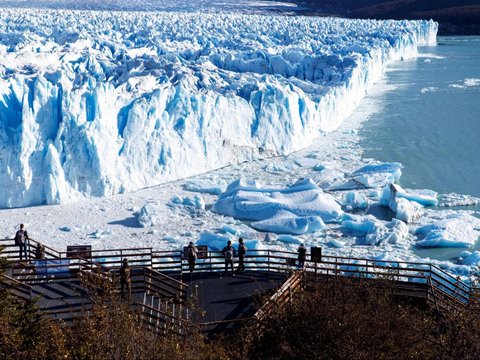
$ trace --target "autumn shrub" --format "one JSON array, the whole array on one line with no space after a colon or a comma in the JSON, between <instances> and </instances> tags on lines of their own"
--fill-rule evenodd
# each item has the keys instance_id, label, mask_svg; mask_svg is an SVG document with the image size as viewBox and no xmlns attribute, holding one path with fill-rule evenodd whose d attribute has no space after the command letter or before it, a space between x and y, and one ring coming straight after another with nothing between
<instances>
[{"instance_id":1,"label":"autumn shrub","mask_svg":"<svg viewBox=\"0 0 480 360\"><path fill-rule=\"evenodd\" d=\"M332 281L313 284L307 291L299 292L285 312L278 312L268 320L262 335L252 333L246 328L241 335L245 344L243 357L254 359L466 359L480 358L480 312L477 306L470 306L455 314L439 313L417 303L411 303L406 299L395 296L393 284L390 280L383 281L339 279Z\"/></svg>"}]
</instances>

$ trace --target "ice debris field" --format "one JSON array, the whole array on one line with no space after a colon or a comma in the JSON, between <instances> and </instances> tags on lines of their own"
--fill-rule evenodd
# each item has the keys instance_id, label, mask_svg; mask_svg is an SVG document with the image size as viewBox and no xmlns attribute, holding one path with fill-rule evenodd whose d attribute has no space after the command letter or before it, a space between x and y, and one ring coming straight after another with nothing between
<instances>
[{"instance_id":1,"label":"ice debris field","mask_svg":"<svg viewBox=\"0 0 480 360\"><path fill-rule=\"evenodd\" d=\"M0 220L5 237L11 237L20 222L26 223L33 238L63 250L67 244L92 244L94 248L151 246L157 249L176 249L191 241L217 248L242 235L250 248L278 248L295 250L299 243L324 247L325 253L390 260L432 261L458 275L469 276L480 260L480 253L474 249L480 233L480 220L469 210L449 210L444 207L477 203L477 199L455 194L437 194L429 190L403 189L399 184L403 165L362 160L355 130L363 119L356 119L353 110L381 76L390 62L417 56L419 46L435 43L437 24L430 21L368 21L318 18L207 13L116 13L10 9L0 13L0 167ZM422 258L415 249L430 247L461 248L459 256L443 260Z\"/></svg>"}]
</instances>

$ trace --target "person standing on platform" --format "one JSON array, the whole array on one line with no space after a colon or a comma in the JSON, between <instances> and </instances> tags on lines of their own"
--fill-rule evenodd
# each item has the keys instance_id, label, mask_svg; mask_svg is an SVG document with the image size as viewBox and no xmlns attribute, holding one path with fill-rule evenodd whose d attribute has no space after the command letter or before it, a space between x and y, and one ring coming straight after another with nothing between
<instances>
[{"instance_id":1,"label":"person standing on platform","mask_svg":"<svg viewBox=\"0 0 480 360\"><path fill-rule=\"evenodd\" d=\"M121 295L124 300L128 295L128 300L130 300L131 296L131 277L132 271L127 258L124 258L120 269L120 273Z\"/></svg>"},{"instance_id":2,"label":"person standing on platform","mask_svg":"<svg viewBox=\"0 0 480 360\"><path fill-rule=\"evenodd\" d=\"M243 238L239 238L238 255L239 259L238 272L243 272L245 271L244 258L246 254L247 250L247 248L244 243Z\"/></svg>"},{"instance_id":3,"label":"person standing on platform","mask_svg":"<svg viewBox=\"0 0 480 360\"><path fill-rule=\"evenodd\" d=\"M306 252L307 250L303 243L302 243L298 249L298 266L301 268L303 268L305 264L306 256Z\"/></svg>"},{"instance_id":4,"label":"person standing on platform","mask_svg":"<svg viewBox=\"0 0 480 360\"><path fill-rule=\"evenodd\" d=\"M226 247L223 248L222 253L225 259L225 277L227 274L229 265L231 266L232 274L232 278L234 275L234 264L233 259L235 255L235 251L230 240L229 240Z\"/></svg>"},{"instance_id":5,"label":"person standing on platform","mask_svg":"<svg viewBox=\"0 0 480 360\"><path fill-rule=\"evenodd\" d=\"M195 264L198 254L197 248L194 246L193 242L190 242L186 250L186 254L188 262L190 274L194 274L193 273L195 267Z\"/></svg>"},{"instance_id":6,"label":"person standing on platform","mask_svg":"<svg viewBox=\"0 0 480 360\"><path fill-rule=\"evenodd\" d=\"M28 260L28 247L30 238L29 237L27 232L24 228L24 224L20 224L20 228L16 233L14 240L16 245L19 246L19 256L20 260L24 260L22 259Z\"/></svg>"}]
</instances>

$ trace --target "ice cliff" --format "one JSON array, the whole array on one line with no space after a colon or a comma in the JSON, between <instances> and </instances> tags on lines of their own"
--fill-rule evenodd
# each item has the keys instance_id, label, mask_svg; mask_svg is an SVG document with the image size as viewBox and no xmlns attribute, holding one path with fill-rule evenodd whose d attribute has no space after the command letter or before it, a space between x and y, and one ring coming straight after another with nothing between
<instances>
[{"instance_id":1,"label":"ice cliff","mask_svg":"<svg viewBox=\"0 0 480 360\"><path fill-rule=\"evenodd\" d=\"M417 46L435 43L437 24L430 21L369 21L319 18L224 14L178 13L106 13L81 11L1 10L0 19L0 207L14 207L67 202L86 196L102 196L129 191L196 174L263 155L287 154L308 146L321 134L335 129L350 114L373 83L380 78L390 61L417 56Z\"/></svg>"}]
</instances>

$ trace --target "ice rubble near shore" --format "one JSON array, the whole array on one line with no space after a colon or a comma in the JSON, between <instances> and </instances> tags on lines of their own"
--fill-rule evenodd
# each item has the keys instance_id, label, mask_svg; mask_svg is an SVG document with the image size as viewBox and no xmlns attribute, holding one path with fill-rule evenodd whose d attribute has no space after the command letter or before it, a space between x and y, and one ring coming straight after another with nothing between
<instances>
[{"instance_id":1,"label":"ice rubble near shore","mask_svg":"<svg viewBox=\"0 0 480 360\"><path fill-rule=\"evenodd\" d=\"M239 220L246 221L249 226L258 231L279 234L277 240L288 239L282 242L293 244L302 241L289 235L323 237L337 225L345 239L355 237L355 244L373 246L387 250L394 246L405 250L409 247L469 247L475 244L480 235L480 220L467 211L444 211L428 209L438 205L438 194L430 190L404 189L395 183L401 176L402 165L398 163L369 164L349 173L312 163L312 174L320 176L306 178L283 188L272 188L261 184L257 181L241 179L232 182L213 204L212 211ZM381 207L385 213L389 207L391 212L379 217L368 212L370 207ZM326 246L338 248L343 247L342 243L334 240ZM325 181L331 174L335 174L335 182ZM339 178L338 173L344 174ZM321 176L324 171L327 175Z\"/></svg>"},{"instance_id":2,"label":"ice rubble near shore","mask_svg":"<svg viewBox=\"0 0 480 360\"><path fill-rule=\"evenodd\" d=\"M320 18L184 13L115 13L29 10L1 10L0 21L3 31L0 35L0 187L0 208L62 203L85 197L122 193L200 173L260 156L287 154L307 146L322 133L335 129L349 115L372 84L381 77L386 65L393 60L416 56L418 46L435 42L437 23L424 21L362 21Z\"/></svg>"}]
</instances>

